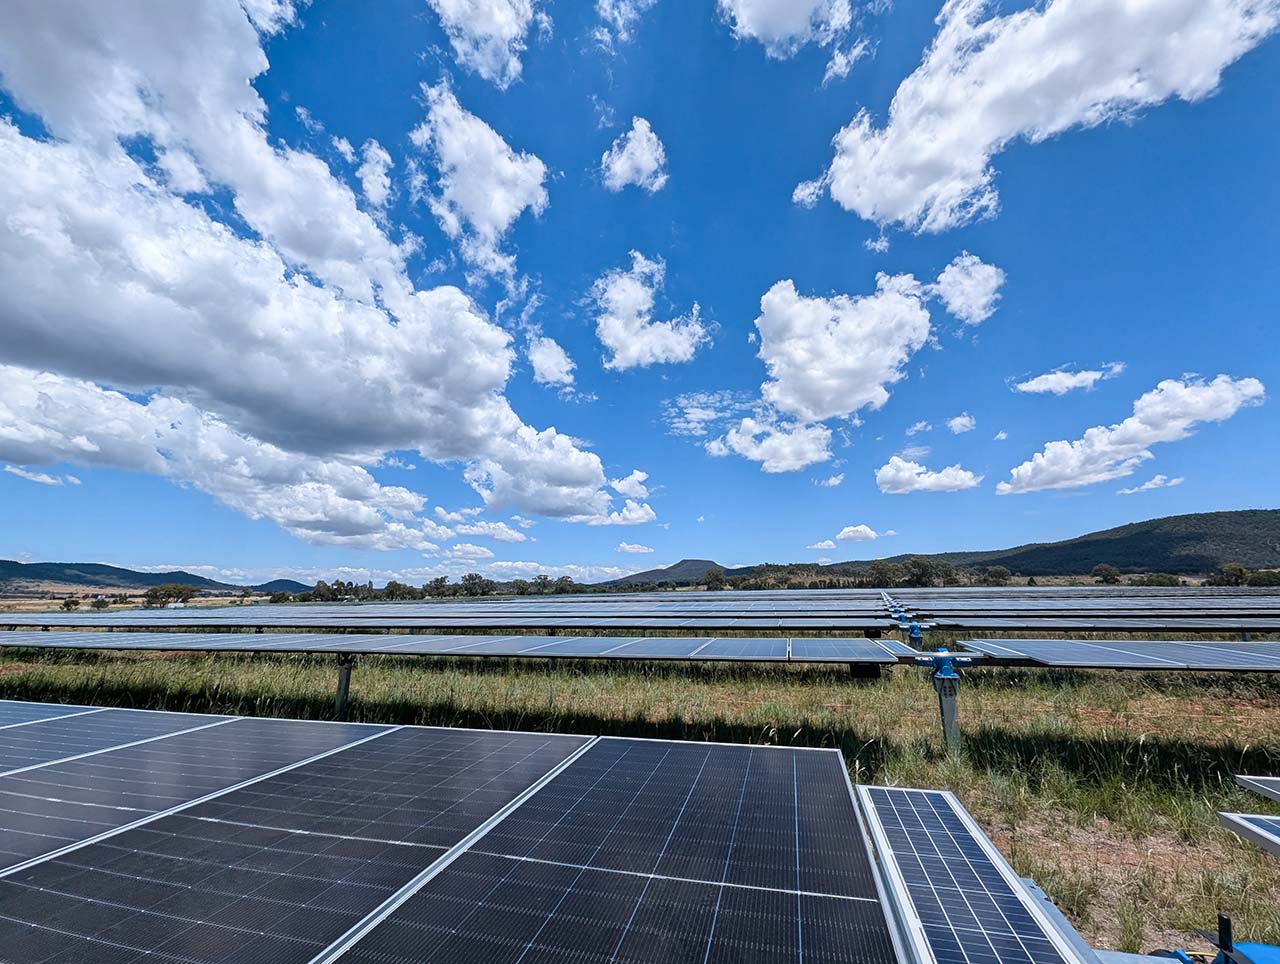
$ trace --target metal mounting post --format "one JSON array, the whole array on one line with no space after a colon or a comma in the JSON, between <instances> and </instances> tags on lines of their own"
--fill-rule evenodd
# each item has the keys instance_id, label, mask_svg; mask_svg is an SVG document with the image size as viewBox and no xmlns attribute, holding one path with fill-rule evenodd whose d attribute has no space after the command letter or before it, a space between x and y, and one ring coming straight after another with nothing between
<instances>
[{"instance_id":1,"label":"metal mounting post","mask_svg":"<svg viewBox=\"0 0 1280 964\"><path fill-rule=\"evenodd\" d=\"M961 746L962 741L958 719L958 690L960 677L954 668L958 665L967 665L972 661L968 658L953 655L944 648L935 655L921 657L917 657L917 664L933 667L932 681L939 700L939 706L943 735L949 751L957 751Z\"/></svg>"},{"instance_id":2,"label":"metal mounting post","mask_svg":"<svg viewBox=\"0 0 1280 964\"><path fill-rule=\"evenodd\" d=\"M337 689L335 701L335 719L343 722L346 718L346 714L351 672L355 662L355 656L350 654L341 656L339 664Z\"/></svg>"}]
</instances>

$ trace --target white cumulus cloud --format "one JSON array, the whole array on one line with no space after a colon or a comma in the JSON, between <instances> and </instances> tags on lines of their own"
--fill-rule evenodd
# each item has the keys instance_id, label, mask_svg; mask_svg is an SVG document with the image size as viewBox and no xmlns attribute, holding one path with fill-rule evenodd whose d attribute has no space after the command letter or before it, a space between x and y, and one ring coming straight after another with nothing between
<instances>
[{"instance_id":1,"label":"white cumulus cloud","mask_svg":"<svg viewBox=\"0 0 1280 964\"><path fill-rule=\"evenodd\" d=\"M527 46L527 36L534 21L544 16L535 0L426 0L438 16L458 64L504 90L521 75L522 68L521 57Z\"/></svg>"},{"instance_id":2,"label":"white cumulus cloud","mask_svg":"<svg viewBox=\"0 0 1280 964\"><path fill-rule=\"evenodd\" d=\"M831 457L830 447L831 431L823 425L806 425L795 423L775 423L747 417L723 436L706 443L706 451L713 456L724 456L733 453L753 461L760 462L764 473L774 473L795 471L816 463L828 461Z\"/></svg>"},{"instance_id":3,"label":"white cumulus cloud","mask_svg":"<svg viewBox=\"0 0 1280 964\"><path fill-rule=\"evenodd\" d=\"M701 321L699 308L696 302L689 315L666 321L653 321L655 293L664 284L666 267L662 259L649 260L637 251L631 251L631 268L611 270L594 283L590 294L596 308L596 329L599 340L611 354L603 361L606 369L623 370L659 363L682 363L692 359L698 348L710 339L707 330Z\"/></svg>"},{"instance_id":4,"label":"white cumulus cloud","mask_svg":"<svg viewBox=\"0 0 1280 964\"><path fill-rule=\"evenodd\" d=\"M844 473L838 473L822 479L813 479L814 484L820 487L829 487L827 488L837 487L842 484L845 478Z\"/></svg>"},{"instance_id":5,"label":"white cumulus cloud","mask_svg":"<svg viewBox=\"0 0 1280 964\"><path fill-rule=\"evenodd\" d=\"M363 145L362 154L363 160L356 173L361 185L363 194L370 205L379 209L384 208L390 199L391 189L391 180L388 173L393 164L391 156L376 140L370 139Z\"/></svg>"},{"instance_id":6,"label":"white cumulus cloud","mask_svg":"<svg viewBox=\"0 0 1280 964\"><path fill-rule=\"evenodd\" d=\"M648 120L639 116L633 117L632 128L619 136L601 158L601 171L604 184L609 190L617 192L629 185L634 185L654 194L667 183L666 156L663 144L654 132Z\"/></svg>"},{"instance_id":7,"label":"white cumulus cloud","mask_svg":"<svg viewBox=\"0 0 1280 964\"><path fill-rule=\"evenodd\" d=\"M1209 381L1201 379L1165 380L1134 402L1133 415L1114 425L1089 428L1079 440L1049 442L1029 460L1011 469L1010 480L997 485L998 494L1022 493L1048 489L1073 488L1128 476L1153 456L1150 446L1184 439L1200 423L1225 421L1244 407L1262 403L1266 394L1263 384L1255 378L1234 378L1223 374Z\"/></svg>"},{"instance_id":8,"label":"white cumulus cloud","mask_svg":"<svg viewBox=\"0 0 1280 964\"><path fill-rule=\"evenodd\" d=\"M939 275L931 290L942 301L948 312L969 326L980 324L994 313L1006 276L1004 271L998 267L987 263L966 251L954 259Z\"/></svg>"},{"instance_id":9,"label":"white cumulus cloud","mask_svg":"<svg viewBox=\"0 0 1280 964\"><path fill-rule=\"evenodd\" d=\"M881 534L864 524L845 526L836 536L837 541L872 541L880 537Z\"/></svg>"},{"instance_id":10,"label":"white cumulus cloud","mask_svg":"<svg viewBox=\"0 0 1280 964\"><path fill-rule=\"evenodd\" d=\"M853 16L850 0L718 0L718 10L737 40L755 40L763 45L767 56L777 59L789 58L809 43L834 48L824 75L824 83L847 75L852 66L866 51L866 43L851 38Z\"/></svg>"},{"instance_id":11,"label":"white cumulus cloud","mask_svg":"<svg viewBox=\"0 0 1280 964\"><path fill-rule=\"evenodd\" d=\"M540 384L571 386L574 382L574 371L576 365L561 346L554 340L549 337L539 335L530 338L527 347L527 356L532 366L534 381Z\"/></svg>"},{"instance_id":12,"label":"white cumulus cloud","mask_svg":"<svg viewBox=\"0 0 1280 964\"><path fill-rule=\"evenodd\" d=\"M807 549L814 550L830 550L836 548L836 543L830 539L826 539L806 546Z\"/></svg>"},{"instance_id":13,"label":"white cumulus cloud","mask_svg":"<svg viewBox=\"0 0 1280 964\"><path fill-rule=\"evenodd\" d=\"M880 491L889 494L904 494L921 491L940 492L954 492L976 487L983 480L981 476L963 468L957 464L935 471L930 470L920 464L895 455L883 466L878 469L875 476Z\"/></svg>"},{"instance_id":14,"label":"white cumulus cloud","mask_svg":"<svg viewBox=\"0 0 1280 964\"><path fill-rule=\"evenodd\" d=\"M948 0L937 18L939 30L919 67L898 86L883 127L864 109L834 138L835 156L825 178L833 198L845 208L881 225L896 224L915 231L942 231L993 213L998 205L993 157L1017 140L1037 143L1071 130L1128 118L1174 97L1192 103L1215 93L1224 69L1272 33L1280 20L1280 5L1273 0L1151 0L1142 3L1107 0L1055 0L1000 16L988 0Z\"/></svg>"},{"instance_id":15,"label":"white cumulus cloud","mask_svg":"<svg viewBox=\"0 0 1280 964\"><path fill-rule=\"evenodd\" d=\"M640 544L624 542L620 542L617 546L615 551L628 554L646 554L654 552L653 548Z\"/></svg>"},{"instance_id":16,"label":"white cumulus cloud","mask_svg":"<svg viewBox=\"0 0 1280 964\"><path fill-rule=\"evenodd\" d=\"M492 127L464 108L446 82L433 86L422 86L428 108L425 120L410 133L410 141L429 157L437 172L436 191L427 202L446 234L459 241L463 258L481 270L496 275L513 275L515 268L514 256L501 248L506 234L524 211L540 214L549 202L544 183L548 172L544 163L532 153L514 151Z\"/></svg>"},{"instance_id":17,"label":"white cumulus cloud","mask_svg":"<svg viewBox=\"0 0 1280 964\"><path fill-rule=\"evenodd\" d=\"M946 424L948 428L952 433L957 435L971 431L976 428L976 420L970 413L965 412L947 420Z\"/></svg>"},{"instance_id":18,"label":"white cumulus cloud","mask_svg":"<svg viewBox=\"0 0 1280 964\"><path fill-rule=\"evenodd\" d=\"M644 484L649 477L647 473L637 469L632 471L629 475L623 478L609 480L610 487L624 497L642 501L649 496L649 490Z\"/></svg>"},{"instance_id":19,"label":"white cumulus cloud","mask_svg":"<svg viewBox=\"0 0 1280 964\"><path fill-rule=\"evenodd\" d=\"M614 51L616 43L625 43L630 41L643 14L656 4L656 0L596 0L595 9L600 22L593 34L598 43L608 51Z\"/></svg>"},{"instance_id":20,"label":"white cumulus cloud","mask_svg":"<svg viewBox=\"0 0 1280 964\"><path fill-rule=\"evenodd\" d=\"M5 465L3 471L30 482L53 487L60 487L70 484L76 485L80 484L80 480L72 475L60 476L34 471L16 465Z\"/></svg>"}]
</instances>

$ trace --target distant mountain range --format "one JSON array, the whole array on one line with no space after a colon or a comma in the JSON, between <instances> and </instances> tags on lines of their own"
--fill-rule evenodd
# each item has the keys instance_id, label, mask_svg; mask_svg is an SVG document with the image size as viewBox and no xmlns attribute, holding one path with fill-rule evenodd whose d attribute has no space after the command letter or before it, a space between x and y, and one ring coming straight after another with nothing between
<instances>
[{"instance_id":1,"label":"distant mountain range","mask_svg":"<svg viewBox=\"0 0 1280 964\"><path fill-rule=\"evenodd\" d=\"M296 593L312 588L294 580L280 579L257 585L247 586L216 581L181 570L158 572L143 572L103 564L83 563L25 563L9 560L0 560L0 589L13 588L24 583L55 583L61 585L137 591L169 583L176 583L192 586L202 590L221 591L235 593L247 588L260 593L285 592Z\"/></svg>"},{"instance_id":2,"label":"distant mountain range","mask_svg":"<svg viewBox=\"0 0 1280 964\"><path fill-rule=\"evenodd\" d=\"M1183 575L1208 574L1224 563L1237 562L1251 569L1280 569L1280 509L1231 511L1170 516L1101 531L1058 542L1030 544L1006 549L932 554L924 558L961 567L1005 566L1017 576L1085 576L1099 563L1109 563L1124 572L1160 572ZM166 583L179 583L205 590L235 593L247 588L260 593L299 593L312 588L294 580L280 579L249 587L212 580L185 571L145 572L93 563L23 563L0 559L0 589L14 589L24 584L39 583L138 591ZM691 585L701 583L709 569L719 569L729 577L782 572L817 578L852 575L869 565L869 560L825 564L795 563L727 569L710 559L685 559L669 567L649 570L604 583L610 587L649 586L658 584ZM901 563L915 554L889 556L887 561Z\"/></svg>"},{"instance_id":3,"label":"distant mountain range","mask_svg":"<svg viewBox=\"0 0 1280 964\"><path fill-rule=\"evenodd\" d=\"M1251 569L1280 569L1280 509L1230 511L1169 516L1095 532L1059 542L1029 544L1006 549L930 554L903 554L886 558L898 564L915 555L961 567L1003 566L1020 576L1059 576L1086 575L1099 563L1111 564L1124 572L1160 572L1183 575L1208 574L1224 563L1237 562ZM612 586L700 583L709 569L721 569L726 577L749 576L780 569L822 577L849 575L869 565L869 561L841 562L824 565L796 563L728 569L707 559L685 559L669 567L641 572L607 583Z\"/></svg>"}]
</instances>

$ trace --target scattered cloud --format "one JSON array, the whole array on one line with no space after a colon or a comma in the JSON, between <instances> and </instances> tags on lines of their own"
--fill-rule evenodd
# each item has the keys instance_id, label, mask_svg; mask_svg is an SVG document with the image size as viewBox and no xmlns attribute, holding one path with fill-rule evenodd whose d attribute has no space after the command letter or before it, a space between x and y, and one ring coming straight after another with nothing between
<instances>
[{"instance_id":1,"label":"scattered cloud","mask_svg":"<svg viewBox=\"0 0 1280 964\"><path fill-rule=\"evenodd\" d=\"M922 445L905 446L898 454L903 458L907 460L917 460L927 458L931 453L931 447Z\"/></svg>"},{"instance_id":2,"label":"scattered cloud","mask_svg":"<svg viewBox=\"0 0 1280 964\"><path fill-rule=\"evenodd\" d=\"M964 412L947 420L946 424L951 433L958 435L974 430L976 427L976 419L968 413Z\"/></svg>"},{"instance_id":3,"label":"scattered cloud","mask_svg":"<svg viewBox=\"0 0 1280 964\"><path fill-rule=\"evenodd\" d=\"M585 521L588 525L597 526L611 525L628 526L645 524L656 520L657 516L653 509L646 503L641 503L632 499L626 499L621 510L584 517L573 521Z\"/></svg>"},{"instance_id":4,"label":"scattered cloud","mask_svg":"<svg viewBox=\"0 0 1280 964\"><path fill-rule=\"evenodd\" d=\"M657 0L596 0L595 9L600 23L592 34L603 49L613 52L617 44L630 42L641 17L655 4Z\"/></svg>"},{"instance_id":5,"label":"scattered cloud","mask_svg":"<svg viewBox=\"0 0 1280 964\"><path fill-rule=\"evenodd\" d=\"M455 533L461 536L484 537L506 543L522 543L528 541L528 537L524 532L520 531L501 521L480 520L473 522L464 522L455 526Z\"/></svg>"},{"instance_id":6,"label":"scattered cloud","mask_svg":"<svg viewBox=\"0 0 1280 964\"><path fill-rule=\"evenodd\" d=\"M47 486L60 487L70 484L79 485L80 481L77 477L70 475L59 476L30 470L16 465L5 465L3 471L27 481Z\"/></svg>"},{"instance_id":7,"label":"scattered cloud","mask_svg":"<svg viewBox=\"0 0 1280 964\"><path fill-rule=\"evenodd\" d=\"M515 271L515 257L501 248L507 232L525 210L540 215L549 201L545 187L546 165L534 154L514 151L492 127L462 107L448 83L421 87L428 107L424 121L410 132L410 142L430 159L437 172L435 193L427 197L428 205L448 237L458 241L463 258L483 273L511 278Z\"/></svg>"},{"instance_id":8,"label":"scattered cloud","mask_svg":"<svg viewBox=\"0 0 1280 964\"><path fill-rule=\"evenodd\" d=\"M456 543L449 551L450 558L473 561L495 558L494 552L486 547L468 543Z\"/></svg>"},{"instance_id":9,"label":"scattered cloud","mask_svg":"<svg viewBox=\"0 0 1280 964\"><path fill-rule=\"evenodd\" d=\"M825 539L806 546L807 549L814 550L831 550L836 548L836 543L830 539Z\"/></svg>"},{"instance_id":10,"label":"scattered cloud","mask_svg":"<svg viewBox=\"0 0 1280 964\"><path fill-rule=\"evenodd\" d=\"M652 194L662 189L668 179L665 150L662 143L654 132L648 120L638 116L633 118L631 129L619 136L601 158L601 171L604 184L610 191L618 192L628 185L638 186Z\"/></svg>"},{"instance_id":11,"label":"scattered cloud","mask_svg":"<svg viewBox=\"0 0 1280 964\"><path fill-rule=\"evenodd\" d=\"M845 478L844 472L826 477L822 479L814 479L812 483L818 486L830 488L837 487L842 484Z\"/></svg>"},{"instance_id":12,"label":"scattered cloud","mask_svg":"<svg viewBox=\"0 0 1280 964\"><path fill-rule=\"evenodd\" d=\"M872 253L879 254L887 253L890 248L890 242L887 236L882 233L875 237L866 239L863 244L864 249ZM806 190L813 193L802 193L801 200L796 200L793 194L793 200L807 207L811 207L820 197L822 182L804 182L811 187ZM804 203L807 198L809 203ZM798 186L797 191L801 190Z\"/></svg>"},{"instance_id":13,"label":"scattered cloud","mask_svg":"<svg viewBox=\"0 0 1280 964\"><path fill-rule=\"evenodd\" d=\"M388 172L393 165L392 157L376 140L370 139L362 147L362 163L355 173L361 184L362 192L368 204L376 209L385 209L391 195L391 181Z\"/></svg>"},{"instance_id":14,"label":"scattered cloud","mask_svg":"<svg viewBox=\"0 0 1280 964\"><path fill-rule=\"evenodd\" d=\"M643 484L649 478L648 473L636 469L627 476L619 479L610 479L609 486L624 497L642 501L649 496L649 489Z\"/></svg>"},{"instance_id":15,"label":"scattered cloud","mask_svg":"<svg viewBox=\"0 0 1280 964\"><path fill-rule=\"evenodd\" d=\"M923 288L911 275L878 275L875 294L864 296L805 297L799 294L791 280L778 281L761 299L760 314L754 322L762 337L758 356L764 361L769 377L762 387L763 398L780 412L808 422L850 415L864 408L879 409L889 398L887 387L904 377L903 365L927 340L930 333L930 315L923 302Z\"/></svg>"},{"instance_id":16,"label":"scattered cloud","mask_svg":"<svg viewBox=\"0 0 1280 964\"><path fill-rule=\"evenodd\" d=\"M999 430L993 438L993 440L998 441L1003 441L1008 439L1008 433L1004 430Z\"/></svg>"},{"instance_id":17,"label":"scattered cloud","mask_svg":"<svg viewBox=\"0 0 1280 964\"><path fill-rule=\"evenodd\" d=\"M1088 428L1079 440L1049 442L1029 460L1011 469L1010 480L997 484L998 495L1078 487L1128 476L1153 456L1150 446L1185 439L1199 423L1225 421L1244 407L1261 404L1266 396L1263 384L1255 378L1234 378L1221 374L1209 382L1202 379L1165 380L1134 402L1133 415L1118 424Z\"/></svg>"},{"instance_id":18,"label":"scattered cloud","mask_svg":"<svg viewBox=\"0 0 1280 964\"><path fill-rule=\"evenodd\" d=\"M767 56L776 59L788 59L809 43L832 48L832 55L825 70L823 83L846 76L854 64L866 51L866 42L852 38L853 16L850 0L718 0L718 10L737 40L756 40L763 45Z\"/></svg>"},{"instance_id":19,"label":"scattered cloud","mask_svg":"<svg viewBox=\"0 0 1280 964\"><path fill-rule=\"evenodd\" d=\"M526 354L532 366L535 383L565 387L573 385L576 365L560 345L549 337L537 335L530 338L527 345Z\"/></svg>"},{"instance_id":20,"label":"scattered cloud","mask_svg":"<svg viewBox=\"0 0 1280 964\"><path fill-rule=\"evenodd\" d=\"M965 251L944 268L933 285L931 290L943 303L948 312L968 326L978 325L994 313L1006 276L1004 271L998 267L983 262L976 256Z\"/></svg>"},{"instance_id":21,"label":"scattered cloud","mask_svg":"<svg viewBox=\"0 0 1280 964\"><path fill-rule=\"evenodd\" d=\"M999 204L992 158L1016 140L1038 143L1075 128L1085 128L1132 117L1173 97L1192 103L1216 92L1223 70L1274 32L1280 19L1279 5L1255 0L1176 0L1138 5L1062 0L996 16L988 0L951 0L937 17L938 32L919 67L897 87L885 125L877 128L865 108L833 139L835 158L822 180L837 203L867 220L920 232L939 232L994 214Z\"/></svg>"},{"instance_id":22,"label":"scattered cloud","mask_svg":"<svg viewBox=\"0 0 1280 964\"><path fill-rule=\"evenodd\" d=\"M1014 390L1023 393L1064 395L1071 391L1078 389L1092 390L1099 381L1115 378L1124 372L1126 367L1123 362L1106 363L1100 370L1071 371L1066 366L1014 384Z\"/></svg>"},{"instance_id":23,"label":"scattered cloud","mask_svg":"<svg viewBox=\"0 0 1280 964\"><path fill-rule=\"evenodd\" d=\"M1162 474L1158 474L1149 480L1135 487L1118 489L1119 494L1129 495L1162 488L1174 487L1180 485L1186 480L1182 477L1170 478Z\"/></svg>"},{"instance_id":24,"label":"scattered cloud","mask_svg":"<svg viewBox=\"0 0 1280 964\"><path fill-rule=\"evenodd\" d=\"M521 75L522 68L521 57L527 46L527 37L534 22L549 23L537 0L426 0L437 14L459 65L504 90Z\"/></svg>"},{"instance_id":25,"label":"scattered cloud","mask_svg":"<svg viewBox=\"0 0 1280 964\"><path fill-rule=\"evenodd\" d=\"M624 370L659 363L681 363L691 360L699 347L710 339L707 330L701 321L699 306L695 302L689 315L666 321L653 321L655 293L664 284L666 267L662 259L649 260L637 251L631 251L631 268L611 270L594 283L590 296L597 310L596 329L600 341L610 353L604 362L605 369Z\"/></svg>"},{"instance_id":26,"label":"scattered cloud","mask_svg":"<svg viewBox=\"0 0 1280 964\"><path fill-rule=\"evenodd\" d=\"M624 542L620 542L617 546L615 551L628 554L647 554L655 552L653 548L640 544Z\"/></svg>"},{"instance_id":27,"label":"scattered cloud","mask_svg":"<svg viewBox=\"0 0 1280 964\"><path fill-rule=\"evenodd\" d=\"M916 462L905 460L895 455L876 472L876 482L881 492L889 494L904 494L923 491L934 492L953 492L974 488L981 482L983 477L963 468L959 465L952 465L938 471L933 471Z\"/></svg>"},{"instance_id":28,"label":"scattered cloud","mask_svg":"<svg viewBox=\"0 0 1280 964\"><path fill-rule=\"evenodd\" d=\"M683 394L663 402L663 417L670 435L696 437L705 436L719 430L725 423L738 420L745 414L754 413L760 406L760 400L749 393L726 390L716 391L700 391Z\"/></svg>"},{"instance_id":29,"label":"scattered cloud","mask_svg":"<svg viewBox=\"0 0 1280 964\"><path fill-rule=\"evenodd\" d=\"M865 524L845 526L836 536L836 541L872 541L880 537L880 534Z\"/></svg>"},{"instance_id":30,"label":"scattered cloud","mask_svg":"<svg viewBox=\"0 0 1280 964\"><path fill-rule=\"evenodd\" d=\"M706 443L706 451L713 456L726 456L731 452L750 460L760 462L763 472L770 473L796 471L813 464L828 461L832 456L830 451L831 431L822 425L808 425L797 423L776 423L747 417L723 436Z\"/></svg>"},{"instance_id":31,"label":"scattered cloud","mask_svg":"<svg viewBox=\"0 0 1280 964\"><path fill-rule=\"evenodd\" d=\"M921 420L914 423L905 430L905 434L909 437L922 433L932 431L933 426L927 421Z\"/></svg>"}]
</instances>

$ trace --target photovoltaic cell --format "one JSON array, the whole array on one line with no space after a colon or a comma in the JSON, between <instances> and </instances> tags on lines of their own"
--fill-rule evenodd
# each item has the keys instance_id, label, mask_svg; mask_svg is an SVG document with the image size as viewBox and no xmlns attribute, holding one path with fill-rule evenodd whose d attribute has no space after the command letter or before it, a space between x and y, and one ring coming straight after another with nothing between
<instances>
[{"instance_id":1,"label":"photovoltaic cell","mask_svg":"<svg viewBox=\"0 0 1280 964\"><path fill-rule=\"evenodd\" d=\"M1224 826L1241 836L1259 845L1275 856L1280 857L1280 816L1222 813L1218 815Z\"/></svg>"},{"instance_id":2,"label":"photovoltaic cell","mask_svg":"<svg viewBox=\"0 0 1280 964\"><path fill-rule=\"evenodd\" d=\"M892 889L899 894L898 907L906 918L904 930L912 937L922 958L942 964L973 964L977 962L1011 964L1081 964L1076 950L1054 930L1012 870L948 792L874 787L859 787L859 794Z\"/></svg>"},{"instance_id":3,"label":"photovoltaic cell","mask_svg":"<svg viewBox=\"0 0 1280 964\"><path fill-rule=\"evenodd\" d=\"M1280 671L1280 653L1257 648L1268 644L1244 643L1206 643L1182 641L1148 640L1095 642L1072 640L1002 640L966 640L963 646L998 659L1025 659L1045 665L1091 668L1223 670L1256 671Z\"/></svg>"},{"instance_id":4,"label":"photovoltaic cell","mask_svg":"<svg viewBox=\"0 0 1280 964\"><path fill-rule=\"evenodd\" d=\"M370 741L0 878L0 960L14 941L37 940L47 956L23 958L22 963L107 960L105 947L122 961L204 964L303 964L585 742L571 736L414 728L393 730Z\"/></svg>"},{"instance_id":5,"label":"photovoltaic cell","mask_svg":"<svg viewBox=\"0 0 1280 964\"><path fill-rule=\"evenodd\" d=\"M1243 786L1273 800L1280 801L1280 777L1269 776L1236 776L1237 781Z\"/></svg>"},{"instance_id":6,"label":"photovoltaic cell","mask_svg":"<svg viewBox=\"0 0 1280 964\"><path fill-rule=\"evenodd\" d=\"M600 741L383 920L339 959L354 964L404 964L424 962L708 962L894 962L895 954L838 755L829 752L608 739Z\"/></svg>"}]
</instances>

